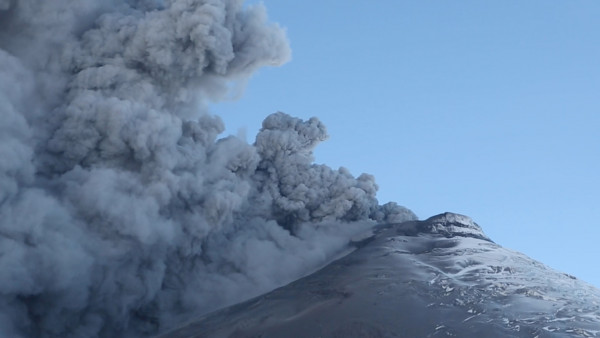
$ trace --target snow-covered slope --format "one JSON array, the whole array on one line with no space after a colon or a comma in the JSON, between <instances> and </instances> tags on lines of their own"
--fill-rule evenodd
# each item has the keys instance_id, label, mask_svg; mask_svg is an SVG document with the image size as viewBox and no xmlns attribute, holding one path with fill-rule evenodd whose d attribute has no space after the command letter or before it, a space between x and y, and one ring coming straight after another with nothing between
<instances>
[{"instance_id":1,"label":"snow-covered slope","mask_svg":"<svg viewBox=\"0 0 600 338\"><path fill-rule=\"evenodd\" d=\"M446 336L471 337L600 337L600 291L570 275L558 272L520 253L503 248L486 237L479 226L466 216L446 213L421 221L382 225L375 228L373 236L354 244L357 248L354 252L332 263L315 273L264 295L205 316L165 335L164 338L195 337L431 337Z\"/></svg>"}]
</instances>

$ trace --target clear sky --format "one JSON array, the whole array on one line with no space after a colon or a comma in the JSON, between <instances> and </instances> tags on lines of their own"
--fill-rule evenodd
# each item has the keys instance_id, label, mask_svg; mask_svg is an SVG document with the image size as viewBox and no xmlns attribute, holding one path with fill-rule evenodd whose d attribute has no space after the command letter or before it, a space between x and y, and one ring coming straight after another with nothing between
<instances>
[{"instance_id":1,"label":"clear sky","mask_svg":"<svg viewBox=\"0 0 600 338\"><path fill-rule=\"evenodd\" d=\"M506 247L520 251L554 268L566 272L600 287L600 133L600 1L263 1L272 20L286 27L293 51L292 61L280 68L264 69L251 79L243 95L236 101L216 104L212 110L224 118L229 134L244 129L251 143L264 117L278 110L303 118L317 116L326 124L331 138L316 149L316 161L336 168L343 165L356 175L366 172L374 175L380 187L378 198L380 202L395 201L411 209L422 219L448 210L471 216L495 242Z\"/></svg>"}]
</instances>

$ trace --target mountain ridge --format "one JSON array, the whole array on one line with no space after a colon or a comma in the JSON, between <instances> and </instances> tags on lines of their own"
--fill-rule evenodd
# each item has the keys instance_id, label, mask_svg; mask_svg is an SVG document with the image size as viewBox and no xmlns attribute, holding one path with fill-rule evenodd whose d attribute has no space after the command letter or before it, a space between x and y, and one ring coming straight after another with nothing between
<instances>
[{"instance_id":1,"label":"mountain ridge","mask_svg":"<svg viewBox=\"0 0 600 338\"><path fill-rule=\"evenodd\" d=\"M162 336L166 338L199 337L400 337L475 336L498 337L600 337L600 291L572 276L554 270L520 253L503 248L489 239L477 224L467 216L446 212L424 220L380 225L375 227L372 236L354 243L356 250L310 275L258 297L206 315Z\"/></svg>"}]
</instances>

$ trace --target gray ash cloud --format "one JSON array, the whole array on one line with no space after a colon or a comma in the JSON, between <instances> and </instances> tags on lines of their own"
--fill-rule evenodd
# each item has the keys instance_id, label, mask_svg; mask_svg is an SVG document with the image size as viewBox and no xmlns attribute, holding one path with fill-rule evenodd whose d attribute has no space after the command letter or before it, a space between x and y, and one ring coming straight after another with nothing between
<instances>
[{"instance_id":1,"label":"gray ash cloud","mask_svg":"<svg viewBox=\"0 0 600 338\"><path fill-rule=\"evenodd\" d=\"M278 112L266 118L254 145L232 136L222 138L223 121L207 112L207 103L225 98L229 82L243 82L261 66L282 65L291 57L284 29L267 21L265 9L234 0L44 1L22 0L0 0L0 239L0 336L49 337L138 336L158 333L188 318L256 295L305 274L343 250L349 237L377 222L415 219L414 213L395 204L378 205L374 177L364 174L355 179L347 170L313 164L312 149L328 137L324 125L315 118L305 121Z\"/></svg>"}]
</instances>

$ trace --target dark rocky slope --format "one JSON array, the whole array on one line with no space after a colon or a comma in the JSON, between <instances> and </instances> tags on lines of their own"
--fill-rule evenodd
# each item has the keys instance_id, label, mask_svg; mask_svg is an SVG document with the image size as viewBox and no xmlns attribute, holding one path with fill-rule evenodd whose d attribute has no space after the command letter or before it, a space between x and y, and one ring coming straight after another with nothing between
<instances>
[{"instance_id":1,"label":"dark rocky slope","mask_svg":"<svg viewBox=\"0 0 600 338\"><path fill-rule=\"evenodd\" d=\"M570 275L558 272L520 253L503 248L486 237L479 226L468 217L451 213L445 213L426 220L377 226L372 237L354 243L356 250L313 274L264 295L205 316L163 336L167 338L200 337L439 337L446 336L469 337L600 337L600 291Z\"/></svg>"}]
</instances>

